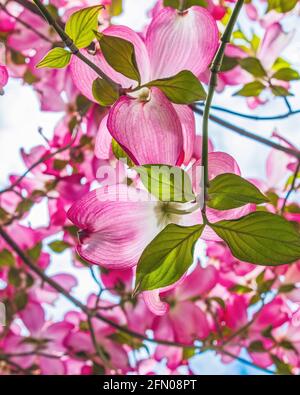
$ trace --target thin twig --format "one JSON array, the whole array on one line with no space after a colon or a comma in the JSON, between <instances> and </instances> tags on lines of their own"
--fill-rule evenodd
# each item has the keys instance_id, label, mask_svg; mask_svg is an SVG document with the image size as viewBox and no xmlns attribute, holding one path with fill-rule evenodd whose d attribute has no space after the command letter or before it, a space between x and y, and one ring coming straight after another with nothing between
<instances>
[{"instance_id":1,"label":"thin twig","mask_svg":"<svg viewBox=\"0 0 300 395\"><path fill-rule=\"evenodd\" d=\"M27 369L22 368L21 366L4 355L0 355L0 361L4 361L6 363L10 365L19 372L20 372L26 375L31 375L31 372Z\"/></svg>"},{"instance_id":2,"label":"thin twig","mask_svg":"<svg viewBox=\"0 0 300 395\"><path fill-rule=\"evenodd\" d=\"M97 312L95 313L73 296L59 284L49 277L35 264L31 260L16 243L7 233L4 229L0 227L0 234L7 243L15 252L24 263L28 267L41 278L44 282L48 284L80 309L90 318L96 318L106 323L112 327L135 338L152 343L187 349L192 349L199 352L198 354L202 353L210 349L229 355L228 351L225 351L217 347L211 346L201 349L201 346L189 345L166 340L161 340L149 338L141 334L119 325ZM262 370L263 368L250 362L236 356L230 356L246 364L259 369ZM270 371L267 373L274 373Z\"/></svg>"},{"instance_id":3,"label":"thin twig","mask_svg":"<svg viewBox=\"0 0 300 395\"><path fill-rule=\"evenodd\" d=\"M30 30L42 39L53 45L54 44L58 44L54 42L42 33L36 29L31 25L24 21L20 18L10 13L4 5L0 4L0 9L1 9L9 16L13 18L19 23L29 30Z\"/></svg>"},{"instance_id":4,"label":"thin twig","mask_svg":"<svg viewBox=\"0 0 300 395\"><path fill-rule=\"evenodd\" d=\"M66 298L77 307L83 311L87 316L94 317L104 322L114 328L133 337L137 338L144 341L148 341L152 343L160 344L170 346L194 349L199 349L199 347L192 345L188 345L180 343L164 340L153 339L131 330L125 327L119 325L113 321L106 317L98 313L91 310L81 302L73 296L65 289L53 279L49 277L35 264L31 260L18 245L2 227L0 227L0 235L19 257L29 269L39 276L44 282L49 284L55 290Z\"/></svg>"},{"instance_id":5,"label":"thin twig","mask_svg":"<svg viewBox=\"0 0 300 395\"><path fill-rule=\"evenodd\" d=\"M300 160L300 151L293 149L289 147L283 146L268 139L248 131L231 123L214 115L210 114L209 119L221 126L240 135L275 149L286 153ZM203 116L203 110L198 108L194 106L191 106L194 112L198 114Z\"/></svg>"},{"instance_id":6,"label":"thin twig","mask_svg":"<svg viewBox=\"0 0 300 395\"><path fill-rule=\"evenodd\" d=\"M260 366L244 358L238 356L234 354L229 351L222 349L217 349L216 351L228 356L250 367L255 368L261 371L269 374L276 375L276 372L275 372L271 370Z\"/></svg>"},{"instance_id":7,"label":"thin twig","mask_svg":"<svg viewBox=\"0 0 300 395\"><path fill-rule=\"evenodd\" d=\"M285 113L272 116L261 116L249 114L242 113L219 106L213 105L211 107L212 111L213 110L222 112L239 117L256 121L261 121L280 120L285 119L291 116L296 115L300 113L300 109ZM205 103L198 103L194 106L197 107L203 107Z\"/></svg>"},{"instance_id":8,"label":"thin twig","mask_svg":"<svg viewBox=\"0 0 300 395\"><path fill-rule=\"evenodd\" d=\"M41 164L51 159L57 155L63 152L69 148L71 148L76 139L78 131L77 127L73 133L71 139L71 141L66 145L49 154L44 155L38 160L31 165L17 180L8 187L0 191L0 195L6 192L12 191L15 187L19 185L22 180L34 169Z\"/></svg>"},{"instance_id":9,"label":"thin twig","mask_svg":"<svg viewBox=\"0 0 300 395\"><path fill-rule=\"evenodd\" d=\"M107 366L107 367L111 368L108 357L107 357L102 349L98 343L94 329L93 322L92 324L92 319L88 314L87 319L88 325L92 340L95 351L98 356L102 362L104 362Z\"/></svg>"}]
</instances>

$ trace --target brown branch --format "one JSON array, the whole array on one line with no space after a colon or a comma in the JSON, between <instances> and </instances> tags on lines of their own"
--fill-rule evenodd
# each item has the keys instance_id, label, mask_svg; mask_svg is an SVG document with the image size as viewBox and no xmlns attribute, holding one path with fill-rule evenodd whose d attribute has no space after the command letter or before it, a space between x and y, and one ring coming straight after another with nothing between
<instances>
[{"instance_id":1,"label":"brown branch","mask_svg":"<svg viewBox=\"0 0 300 395\"><path fill-rule=\"evenodd\" d=\"M27 0L12 0L22 6L26 9L30 11L35 14L40 16L40 15L37 9L34 4Z\"/></svg>"},{"instance_id":2,"label":"brown branch","mask_svg":"<svg viewBox=\"0 0 300 395\"><path fill-rule=\"evenodd\" d=\"M55 44L55 43L42 33L36 29L35 30L34 26L30 25L26 22L24 21L20 18L10 13L5 6L5 5L0 4L0 9L1 9L9 16L13 18L22 25L29 30L30 30L38 36L45 41L49 42L51 44Z\"/></svg>"},{"instance_id":3,"label":"brown branch","mask_svg":"<svg viewBox=\"0 0 300 395\"><path fill-rule=\"evenodd\" d=\"M49 154L45 155L44 155L38 160L31 165L17 180L8 187L0 191L0 195L6 192L12 191L16 186L18 186L21 181L34 169L39 165L51 159L57 155L63 152L69 148L71 148L76 139L78 131L77 127L73 133L71 139L71 141L66 145Z\"/></svg>"},{"instance_id":4,"label":"brown branch","mask_svg":"<svg viewBox=\"0 0 300 395\"><path fill-rule=\"evenodd\" d=\"M91 310L81 302L73 296L65 289L59 284L49 277L34 263L30 259L17 244L1 226L0 229L0 235L19 257L23 261L25 265L46 283L48 284L59 293L84 312L87 316L96 318L104 322L119 331L136 338L144 341L148 341L152 343L184 348L198 349L200 348L193 345L188 345L180 343L164 340L152 339L139 333L133 331L125 327L118 325L118 324L97 312Z\"/></svg>"}]
</instances>

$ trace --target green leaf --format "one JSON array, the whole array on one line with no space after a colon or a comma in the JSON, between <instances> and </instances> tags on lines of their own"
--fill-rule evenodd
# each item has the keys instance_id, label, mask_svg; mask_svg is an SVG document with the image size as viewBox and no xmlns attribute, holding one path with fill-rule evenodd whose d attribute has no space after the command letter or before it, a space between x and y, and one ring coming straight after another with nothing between
<instances>
[{"instance_id":1,"label":"green leaf","mask_svg":"<svg viewBox=\"0 0 300 395\"><path fill-rule=\"evenodd\" d=\"M275 355L271 355L272 360L274 364L276 367L277 373L281 375L291 375L292 373L290 365L287 364L281 360Z\"/></svg>"},{"instance_id":2,"label":"green leaf","mask_svg":"<svg viewBox=\"0 0 300 395\"><path fill-rule=\"evenodd\" d=\"M195 356L196 349L195 348L185 347L184 349L183 347L182 360L187 361L191 358Z\"/></svg>"},{"instance_id":3,"label":"green leaf","mask_svg":"<svg viewBox=\"0 0 300 395\"><path fill-rule=\"evenodd\" d=\"M1 252L0 250L0 268L6 266L13 267L15 263L15 259L13 255L8 249L4 248Z\"/></svg>"},{"instance_id":4,"label":"green leaf","mask_svg":"<svg viewBox=\"0 0 300 395\"><path fill-rule=\"evenodd\" d=\"M155 80L150 82L145 85L151 87L158 87L168 98L172 102L178 104L191 104L199 100L204 100L206 97L206 93L202 85L195 75L189 71L185 70L180 72L174 76L167 78Z\"/></svg>"},{"instance_id":5,"label":"green leaf","mask_svg":"<svg viewBox=\"0 0 300 395\"><path fill-rule=\"evenodd\" d=\"M141 339L138 339L133 337L126 333L120 332L116 332L112 334L108 337L116 343L123 345L129 345L132 349L137 350L143 347L143 343Z\"/></svg>"},{"instance_id":6,"label":"green leaf","mask_svg":"<svg viewBox=\"0 0 300 395\"><path fill-rule=\"evenodd\" d=\"M227 210L237 208L245 205L249 203L260 204L268 202L269 200L266 196L262 194L256 186L236 174L224 173L214 178L211 182L208 190L209 198L207 205L211 208L219 210Z\"/></svg>"},{"instance_id":7,"label":"green leaf","mask_svg":"<svg viewBox=\"0 0 300 395\"><path fill-rule=\"evenodd\" d=\"M38 63L36 67L38 68L42 68L46 67L51 68L62 68L66 67L69 63L71 59L71 53L63 48L58 47L49 51L43 59Z\"/></svg>"},{"instance_id":8,"label":"green leaf","mask_svg":"<svg viewBox=\"0 0 300 395\"><path fill-rule=\"evenodd\" d=\"M207 7L208 4L206 0L185 0L184 7L185 5L185 9L189 8L193 6L196 6Z\"/></svg>"},{"instance_id":9,"label":"green leaf","mask_svg":"<svg viewBox=\"0 0 300 395\"><path fill-rule=\"evenodd\" d=\"M219 304L221 308L222 307L224 310L226 307L226 305L224 300L220 297L214 296L216 297L212 297L207 300L212 301L213 301Z\"/></svg>"},{"instance_id":10,"label":"green leaf","mask_svg":"<svg viewBox=\"0 0 300 395\"><path fill-rule=\"evenodd\" d=\"M269 279L265 281L264 281L260 284L259 285L257 290L259 294L263 294L270 291L275 281L275 279Z\"/></svg>"},{"instance_id":11,"label":"green leaf","mask_svg":"<svg viewBox=\"0 0 300 395\"><path fill-rule=\"evenodd\" d=\"M64 169L69 163L69 161L60 159L55 159L53 162L53 168L56 170L60 171Z\"/></svg>"},{"instance_id":12,"label":"green leaf","mask_svg":"<svg viewBox=\"0 0 300 395\"><path fill-rule=\"evenodd\" d=\"M197 6L206 7L207 5L207 1L205 0L186 0L183 2L184 10L189 8L193 6ZM180 0L164 0L163 5L164 3L164 7L171 7L175 9L180 9L181 4Z\"/></svg>"},{"instance_id":13,"label":"green leaf","mask_svg":"<svg viewBox=\"0 0 300 395\"><path fill-rule=\"evenodd\" d=\"M293 284L284 284L280 286L278 290L278 293L288 293L294 290L297 287Z\"/></svg>"},{"instance_id":14,"label":"green leaf","mask_svg":"<svg viewBox=\"0 0 300 395\"><path fill-rule=\"evenodd\" d=\"M72 14L68 20L65 27L65 31L68 35L73 41L75 45L79 48L84 48L90 45L94 38L94 30L97 30L98 26L98 19L99 13L103 6L99 5L82 9Z\"/></svg>"},{"instance_id":15,"label":"green leaf","mask_svg":"<svg viewBox=\"0 0 300 395\"><path fill-rule=\"evenodd\" d=\"M239 62L240 66L245 70L251 74L256 77L262 77L266 76L266 72L263 67L261 63L258 58L252 57L247 57L249 58L240 59Z\"/></svg>"},{"instance_id":16,"label":"green leaf","mask_svg":"<svg viewBox=\"0 0 300 395\"><path fill-rule=\"evenodd\" d=\"M106 60L111 67L118 72L129 78L139 82L140 83L141 79L136 60L135 51L134 47L132 43L126 40L119 37L110 36L94 31L94 33L99 42L103 55Z\"/></svg>"},{"instance_id":17,"label":"green leaf","mask_svg":"<svg viewBox=\"0 0 300 395\"><path fill-rule=\"evenodd\" d=\"M248 351L251 352L257 352L261 353L262 352L266 352L266 351L262 342L263 341L258 340L256 341L251 342L248 348Z\"/></svg>"},{"instance_id":18,"label":"green leaf","mask_svg":"<svg viewBox=\"0 0 300 395\"><path fill-rule=\"evenodd\" d=\"M128 155L122 148L118 143L116 140L112 139L112 150L115 157L119 160L126 160L127 165L130 167L134 167L135 166L134 164Z\"/></svg>"},{"instance_id":19,"label":"green leaf","mask_svg":"<svg viewBox=\"0 0 300 395\"><path fill-rule=\"evenodd\" d=\"M8 276L8 280L9 284L10 284L16 287L16 288L20 287L22 281L21 276L19 269L15 268L16 267L12 267L9 269Z\"/></svg>"},{"instance_id":20,"label":"green leaf","mask_svg":"<svg viewBox=\"0 0 300 395\"><path fill-rule=\"evenodd\" d=\"M25 198L19 203L18 204L16 208L16 212L20 215L22 215L27 212L33 207L34 203L31 199L27 198Z\"/></svg>"},{"instance_id":21,"label":"green leaf","mask_svg":"<svg viewBox=\"0 0 300 395\"><path fill-rule=\"evenodd\" d=\"M247 97L254 97L259 96L260 93L265 89L265 85L262 82L258 81L254 81L243 85L245 86L234 94L235 95L237 95Z\"/></svg>"},{"instance_id":22,"label":"green leaf","mask_svg":"<svg viewBox=\"0 0 300 395\"><path fill-rule=\"evenodd\" d=\"M180 5L180 0L164 0L163 4L165 8L166 7L171 7L175 9L179 9Z\"/></svg>"},{"instance_id":23,"label":"green leaf","mask_svg":"<svg viewBox=\"0 0 300 395\"><path fill-rule=\"evenodd\" d=\"M267 12L274 10L280 13L284 13L292 10L296 5L298 1L299 0L268 0L268 7Z\"/></svg>"},{"instance_id":24,"label":"green leaf","mask_svg":"<svg viewBox=\"0 0 300 395\"><path fill-rule=\"evenodd\" d=\"M229 56L224 55L220 71L223 72L229 71L231 70L239 64L237 58L231 57L227 57Z\"/></svg>"},{"instance_id":25,"label":"green leaf","mask_svg":"<svg viewBox=\"0 0 300 395\"><path fill-rule=\"evenodd\" d=\"M222 221L209 225L217 234L221 238L226 242L232 253L238 259L247 262L259 265L274 266L293 262L300 258L300 237L294 226L282 217L266 212L255 212L236 220Z\"/></svg>"},{"instance_id":26,"label":"green leaf","mask_svg":"<svg viewBox=\"0 0 300 395\"><path fill-rule=\"evenodd\" d=\"M2 221L6 221L10 216L10 214L5 210L1 207L0 208L0 220Z\"/></svg>"},{"instance_id":27,"label":"green leaf","mask_svg":"<svg viewBox=\"0 0 300 395\"><path fill-rule=\"evenodd\" d=\"M279 70L283 68L290 68L291 65L284 59L280 57L278 58L277 58L272 67L272 69L274 72Z\"/></svg>"},{"instance_id":28,"label":"green leaf","mask_svg":"<svg viewBox=\"0 0 300 395\"><path fill-rule=\"evenodd\" d=\"M26 306L28 302L28 296L24 291L20 291L19 293L18 291L14 297L14 303L17 309L17 311L19 311L23 310Z\"/></svg>"},{"instance_id":29,"label":"green leaf","mask_svg":"<svg viewBox=\"0 0 300 395\"><path fill-rule=\"evenodd\" d=\"M58 240L50 243L49 246L53 252L60 253L64 252L64 251L70 247L70 244L62 240Z\"/></svg>"},{"instance_id":30,"label":"green leaf","mask_svg":"<svg viewBox=\"0 0 300 395\"><path fill-rule=\"evenodd\" d=\"M112 16L116 16L120 15L123 11L123 0L111 0L110 9L110 15Z\"/></svg>"},{"instance_id":31,"label":"green leaf","mask_svg":"<svg viewBox=\"0 0 300 395\"><path fill-rule=\"evenodd\" d=\"M246 294L254 291L253 290L253 289L249 287L242 285L237 284L235 285L229 289L231 290L229 291L239 294Z\"/></svg>"},{"instance_id":32,"label":"green leaf","mask_svg":"<svg viewBox=\"0 0 300 395\"><path fill-rule=\"evenodd\" d=\"M92 89L93 95L95 99L102 107L110 106L115 103L118 99L119 98L119 94L115 87L113 86L107 81L104 79L98 78L93 82Z\"/></svg>"},{"instance_id":33,"label":"green leaf","mask_svg":"<svg viewBox=\"0 0 300 395\"><path fill-rule=\"evenodd\" d=\"M179 280L188 269L193 262L193 253L196 242L200 237L205 226L201 225L186 227L180 226L173 224L169 224L161 233L154 238L144 251L137 265L136 282L136 291L152 290L165 287L174 283Z\"/></svg>"},{"instance_id":34,"label":"green leaf","mask_svg":"<svg viewBox=\"0 0 300 395\"><path fill-rule=\"evenodd\" d=\"M79 94L76 99L76 110L81 114L79 115L84 116L90 108L91 106L91 101L84 96L80 94Z\"/></svg>"},{"instance_id":35,"label":"green leaf","mask_svg":"<svg viewBox=\"0 0 300 395\"><path fill-rule=\"evenodd\" d=\"M26 251L27 254L30 258L32 260L35 262L37 262L40 257L42 250L42 243L38 243L33 247L31 248Z\"/></svg>"},{"instance_id":36,"label":"green leaf","mask_svg":"<svg viewBox=\"0 0 300 395\"><path fill-rule=\"evenodd\" d=\"M294 351L298 354L298 351L297 350L292 343L288 340L285 339L283 340L279 343L280 347L281 347L287 350Z\"/></svg>"},{"instance_id":37,"label":"green leaf","mask_svg":"<svg viewBox=\"0 0 300 395\"><path fill-rule=\"evenodd\" d=\"M289 96L293 96L287 89L281 86L277 86L273 85L272 87L271 85L272 94L273 92L274 96L284 97Z\"/></svg>"},{"instance_id":38,"label":"green leaf","mask_svg":"<svg viewBox=\"0 0 300 395\"><path fill-rule=\"evenodd\" d=\"M251 306L261 301L261 299L260 295L256 294L252 296L250 300L249 305Z\"/></svg>"},{"instance_id":39,"label":"green leaf","mask_svg":"<svg viewBox=\"0 0 300 395\"><path fill-rule=\"evenodd\" d=\"M196 198L193 192L191 181L189 175L183 170L181 168L167 165L144 165L142 166L133 168L141 175L141 181L149 192L160 200L170 202L180 202L182 203L192 201Z\"/></svg>"},{"instance_id":40,"label":"green leaf","mask_svg":"<svg viewBox=\"0 0 300 395\"><path fill-rule=\"evenodd\" d=\"M297 71L290 68L282 68L273 74L272 78L274 78L278 80L287 81L296 80L300 79L300 75Z\"/></svg>"}]
</instances>

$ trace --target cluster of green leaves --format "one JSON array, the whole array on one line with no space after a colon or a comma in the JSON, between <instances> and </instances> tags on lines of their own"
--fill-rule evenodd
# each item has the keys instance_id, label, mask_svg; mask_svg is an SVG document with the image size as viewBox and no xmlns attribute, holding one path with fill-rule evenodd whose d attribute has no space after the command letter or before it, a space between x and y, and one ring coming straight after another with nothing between
<instances>
[{"instance_id":1,"label":"cluster of green leaves","mask_svg":"<svg viewBox=\"0 0 300 395\"><path fill-rule=\"evenodd\" d=\"M226 244L237 259L254 264L268 266L274 266L293 262L300 258L300 236L294 225L280 216L264 211L256 211L238 219L220 221L212 224L204 218L204 224L187 227L170 224L147 246L138 262L136 280L136 291L149 290L165 287L175 282L186 272L193 262L193 251L196 243L206 226L210 227ZM270 201L256 186L239 176L234 174L227 173L218 176L212 180L208 189L208 197L207 206L216 210L230 210L249 204L261 204ZM170 202L187 202L181 197L188 196L191 202L195 197L192 190L191 183L174 183L174 178L160 177L165 174L160 171L157 164L151 171L151 164L137 168L145 187L161 201L165 195L170 196ZM165 171L170 174L170 168Z\"/></svg>"},{"instance_id":2,"label":"cluster of green leaves","mask_svg":"<svg viewBox=\"0 0 300 395\"><path fill-rule=\"evenodd\" d=\"M14 298L5 300L5 304L7 309L7 320L10 321L10 320L16 312L23 310L26 306L28 301L28 290L34 283L34 279L31 274L27 272L20 268L15 257L11 251L5 248L0 251L0 268L7 268L8 272L7 278L8 284L14 288ZM43 244L39 243L34 246L26 251L26 253L30 258L33 262L37 262L41 254Z\"/></svg>"},{"instance_id":3,"label":"cluster of green leaves","mask_svg":"<svg viewBox=\"0 0 300 395\"><path fill-rule=\"evenodd\" d=\"M268 0L268 5L267 12L274 10L280 13L285 13L291 11L296 5L298 1L299 0Z\"/></svg>"},{"instance_id":4,"label":"cluster of green leaves","mask_svg":"<svg viewBox=\"0 0 300 395\"><path fill-rule=\"evenodd\" d=\"M94 33L92 32L98 28L98 19L99 13L103 6L101 5L85 8L72 14L68 20L65 27L65 32L78 49L84 48L90 45L94 38ZM52 68L63 68L67 66L71 59L71 52L68 50L60 47L56 47L49 51L36 67L41 68L47 67Z\"/></svg>"},{"instance_id":5,"label":"cluster of green leaves","mask_svg":"<svg viewBox=\"0 0 300 395\"><path fill-rule=\"evenodd\" d=\"M245 70L251 74L255 79L254 81L246 84L237 92L234 94L237 95L247 97L252 97L259 96L266 88L270 87L274 96L290 96L291 94L287 89L273 82L275 80L286 81L299 80L300 76L298 72L290 67L286 62L280 62L280 58L275 64L273 68L273 72L271 76L269 76L264 68L261 63L260 60L254 57L250 57L242 59L236 60L237 64L238 64Z\"/></svg>"}]
</instances>

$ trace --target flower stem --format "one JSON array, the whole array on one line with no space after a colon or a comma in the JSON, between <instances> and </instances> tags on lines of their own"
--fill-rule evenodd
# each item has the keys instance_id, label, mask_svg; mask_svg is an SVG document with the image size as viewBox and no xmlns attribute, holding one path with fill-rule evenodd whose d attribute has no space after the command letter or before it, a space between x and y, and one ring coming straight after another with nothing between
<instances>
[{"instance_id":1,"label":"flower stem","mask_svg":"<svg viewBox=\"0 0 300 395\"><path fill-rule=\"evenodd\" d=\"M210 111L215 90L217 83L217 77L222 65L224 55L226 46L230 41L233 29L237 19L240 11L244 3L244 0L238 0L229 21L227 25L224 33L221 38L221 43L213 61L210 68L211 73L207 98L204 109L203 118L203 128L202 151L202 165L204 168L204 205L202 211L205 215L207 196L207 190L209 186L208 169L208 127Z\"/></svg>"},{"instance_id":2,"label":"flower stem","mask_svg":"<svg viewBox=\"0 0 300 395\"><path fill-rule=\"evenodd\" d=\"M40 0L33 0L35 4L38 8L43 17L45 18L49 25L53 27L53 28L61 38L65 45L69 48L71 52L85 63L99 75L103 79L104 79L117 89L119 91L121 87L116 83L108 76L96 65L81 53L73 41L59 24L55 20L44 5Z\"/></svg>"}]
</instances>

